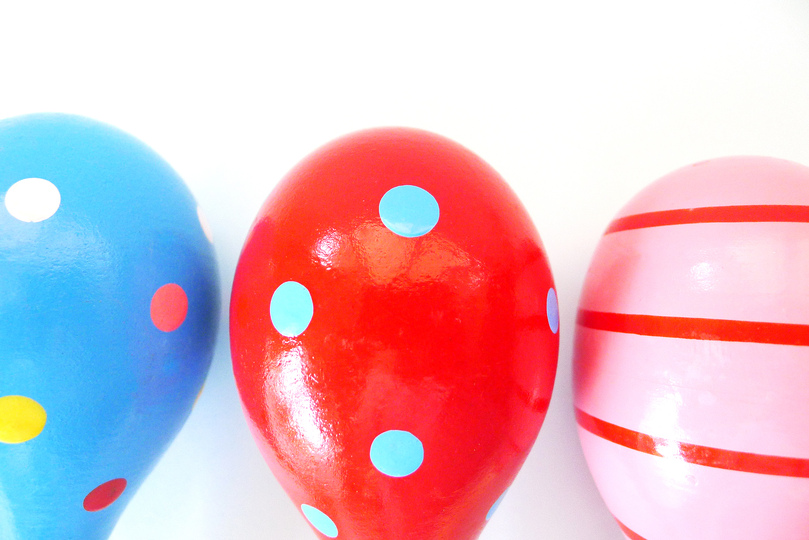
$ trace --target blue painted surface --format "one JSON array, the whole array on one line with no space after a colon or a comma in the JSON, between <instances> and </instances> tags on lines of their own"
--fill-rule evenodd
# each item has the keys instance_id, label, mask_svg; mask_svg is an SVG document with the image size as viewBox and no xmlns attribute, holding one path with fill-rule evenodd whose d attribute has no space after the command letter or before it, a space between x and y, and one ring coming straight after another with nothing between
<instances>
[{"instance_id":1,"label":"blue painted surface","mask_svg":"<svg viewBox=\"0 0 809 540\"><path fill-rule=\"evenodd\" d=\"M386 192L379 204L379 214L384 225L393 232L403 237L416 237L424 235L431 231L438 222L440 215L440 209L437 201L429 192L419 187L411 185L400 185Z\"/></svg>"},{"instance_id":2,"label":"blue painted surface","mask_svg":"<svg viewBox=\"0 0 809 540\"><path fill-rule=\"evenodd\" d=\"M62 199L58 211L43 222L20 222L0 204L0 395L22 395L37 400L47 411L47 422L40 436L20 444L0 444L0 538L6 540L107 539L124 507L186 419L209 368L216 333L219 303L218 280L213 249L200 226L193 197L170 166L141 142L110 126L76 116L45 114L14 118L0 122L0 199L19 179L44 178L58 187ZM151 322L150 301L157 288L168 283L180 284L188 298L188 313L182 325L173 332L162 332ZM95 487L114 478L126 478L128 487L110 507L94 512L84 511L83 500Z\"/></svg>"},{"instance_id":3,"label":"blue painted surface","mask_svg":"<svg viewBox=\"0 0 809 540\"><path fill-rule=\"evenodd\" d=\"M296 337L305 331L312 319L314 310L311 294L305 286L295 281L287 281L279 286L275 291L271 299L270 308L271 319L274 326L279 333L287 337Z\"/></svg>"},{"instance_id":4,"label":"blue painted surface","mask_svg":"<svg viewBox=\"0 0 809 540\"><path fill-rule=\"evenodd\" d=\"M330 538L334 538L338 537L338 530L335 524L331 518L317 508L302 503L301 508L304 515L314 528L324 535Z\"/></svg>"},{"instance_id":5,"label":"blue painted surface","mask_svg":"<svg viewBox=\"0 0 809 540\"><path fill-rule=\"evenodd\" d=\"M370 456L372 463L376 469L382 473L392 477L404 477L413 473L422 465L424 458L424 450L422 442L410 432L398 430L389 430L377 436L371 445Z\"/></svg>"}]
</instances>

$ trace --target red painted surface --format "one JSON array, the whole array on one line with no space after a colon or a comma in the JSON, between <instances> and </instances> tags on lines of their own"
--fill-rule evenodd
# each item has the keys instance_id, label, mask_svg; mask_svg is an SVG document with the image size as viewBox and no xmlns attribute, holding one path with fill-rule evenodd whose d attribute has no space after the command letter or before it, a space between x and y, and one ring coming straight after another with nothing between
<instances>
[{"instance_id":1,"label":"red painted surface","mask_svg":"<svg viewBox=\"0 0 809 540\"><path fill-rule=\"evenodd\" d=\"M616 519L616 521L624 534L631 540L647 540L641 536L630 529L625 525Z\"/></svg>"},{"instance_id":2,"label":"red painted surface","mask_svg":"<svg viewBox=\"0 0 809 540\"><path fill-rule=\"evenodd\" d=\"M809 325L802 324L682 317L601 312L588 310L579 310L577 324L589 328L614 332L651 336L687 339L760 343L804 346L809 345Z\"/></svg>"},{"instance_id":3,"label":"red painted surface","mask_svg":"<svg viewBox=\"0 0 809 540\"><path fill-rule=\"evenodd\" d=\"M667 210L636 214L622 217L615 220L610 224L605 234L643 228L664 226L707 223L742 223L785 222L804 223L809 222L809 206L791 205L734 205L732 206L721 206Z\"/></svg>"},{"instance_id":4,"label":"red painted surface","mask_svg":"<svg viewBox=\"0 0 809 540\"><path fill-rule=\"evenodd\" d=\"M685 462L710 467L761 474L802 478L809 478L809 459L757 454L703 446L659 437L655 437L610 423L576 409L576 418L579 425L594 435L627 448L656 456L681 460Z\"/></svg>"},{"instance_id":5,"label":"red painted surface","mask_svg":"<svg viewBox=\"0 0 809 540\"><path fill-rule=\"evenodd\" d=\"M395 538L464 540L479 536L489 510L513 479L532 446L547 411L556 369L558 338L546 316L546 298L553 281L540 239L524 208L496 172L471 152L447 139L412 129L382 129L362 132L336 140L308 157L286 176L264 204L245 243L234 281L231 304L231 343L235 375L249 424L270 467L295 504L311 505L332 518L341 539ZM394 234L380 220L379 201L392 187L413 184L429 192L440 205L440 218L431 232L412 239ZM378 472L368 456L374 438L388 430L404 430L416 436L424 445L424 463L413 473L398 479ZM285 338L272 325L269 303L276 288L289 280L303 284L310 291L315 313L303 334Z\"/></svg>"}]
</instances>

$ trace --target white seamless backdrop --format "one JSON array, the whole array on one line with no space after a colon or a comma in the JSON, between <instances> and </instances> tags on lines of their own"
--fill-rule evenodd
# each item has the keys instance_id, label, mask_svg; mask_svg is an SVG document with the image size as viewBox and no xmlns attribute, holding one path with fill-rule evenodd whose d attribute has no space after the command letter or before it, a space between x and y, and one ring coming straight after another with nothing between
<instances>
[{"instance_id":1,"label":"white seamless backdrop","mask_svg":"<svg viewBox=\"0 0 809 540\"><path fill-rule=\"evenodd\" d=\"M373 126L406 125L438 132L468 147L500 171L521 198L540 231L554 271L561 308L561 349L555 390L547 420L524 467L481 540L617 540L623 537L596 492L579 448L572 411L571 366L574 314L587 266L602 230L621 206L638 190L674 168L712 157L743 154L770 155L809 164L809 3L804 0L612 0L462 2L458 0L261 2L248 0L179 2L174 0L37 2L0 3L0 117L43 111L78 113L116 125L147 142L177 169L195 194L213 229L221 274L223 311L216 352L207 385L189 421L124 513L111 540L308 540L316 537L273 478L254 445L242 414L230 365L226 310L236 262L251 221L276 182L297 162L320 145L342 134Z\"/></svg>"}]
</instances>

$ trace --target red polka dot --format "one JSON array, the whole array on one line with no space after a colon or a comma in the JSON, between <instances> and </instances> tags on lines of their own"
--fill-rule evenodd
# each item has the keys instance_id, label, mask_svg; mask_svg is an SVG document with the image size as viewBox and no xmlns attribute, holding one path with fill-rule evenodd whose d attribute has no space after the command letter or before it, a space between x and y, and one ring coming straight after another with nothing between
<instances>
[{"instance_id":1,"label":"red polka dot","mask_svg":"<svg viewBox=\"0 0 809 540\"><path fill-rule=\"evenodd\" d=\"M159 288L152 297L150 311L152 321L157 328L164 332L170 332L175 330L181 326L186 317L188 308L188 300L185 292L178 284L170 283Z\"/></svg>"},{"instance_id":2,"label":"red polka dot","mask_svg":"<svg viewBox=\"0 0 809 540\"><path fill-rule=\"evenodd\" d=\"M100 485L91 491L84 499L83 506L86 511L93 512L101 510L106 508L116 501L124 491L127 485L127 481L121 478L111 480Z\"/></svg>"}]
</instances>

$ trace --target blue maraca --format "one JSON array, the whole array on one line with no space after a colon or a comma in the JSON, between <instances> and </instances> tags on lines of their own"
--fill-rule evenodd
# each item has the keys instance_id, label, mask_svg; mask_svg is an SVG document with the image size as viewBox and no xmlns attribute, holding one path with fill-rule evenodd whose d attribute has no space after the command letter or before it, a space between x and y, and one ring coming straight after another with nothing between
<instances>
[{"instance_id":1,"label":"blue maraca","mask_svg":"<svg viewBox=\"0 0 809 540\"><path fill-rule=\"evenodd\" d=\"M113 127L81 117L41 113L0 121L0 309L0 537L4 540L88 540L108 538L123 509L187 418L210 365L217 325L219 301L218 278L210 237L192 195L174 170L146 145Z\"/></svg>"}]
</instances>

